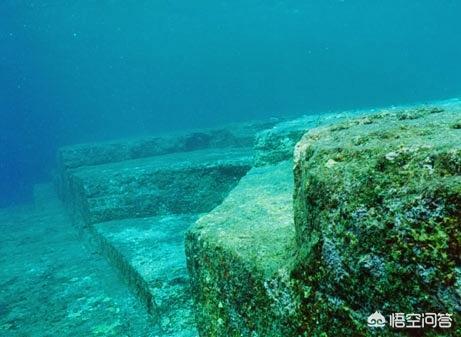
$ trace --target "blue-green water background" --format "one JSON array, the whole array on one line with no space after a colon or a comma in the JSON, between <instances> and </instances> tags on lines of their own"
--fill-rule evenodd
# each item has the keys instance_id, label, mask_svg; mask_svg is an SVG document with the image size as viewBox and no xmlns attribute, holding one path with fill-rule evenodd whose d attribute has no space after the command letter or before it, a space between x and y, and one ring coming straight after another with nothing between
<instances>
[{"instance_id":1,"label":"blue-green water background","mask_svg":"<svg viewBox=\"0 0 461 337\"><path fill-rule=\"evenodd\" d=\"M65 0L1 0L0 5L0 206L28 200L33 183L49 179L56 149L60 145L195 127L206 127L235 121L413 102L461 96L461 0L389 0L385 1L361 0L274 1L238 0L229 1Z\"/></svg>"}]
</instances>

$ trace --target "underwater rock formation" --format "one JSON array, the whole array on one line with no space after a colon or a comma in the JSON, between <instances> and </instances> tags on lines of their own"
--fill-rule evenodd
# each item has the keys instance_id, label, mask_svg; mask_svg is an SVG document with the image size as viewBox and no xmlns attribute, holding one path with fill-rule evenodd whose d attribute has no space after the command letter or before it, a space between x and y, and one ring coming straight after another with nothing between
<instances>
[{"instance_id":1,"label":"underwater rock formation","mask_svg":"<svg viewBox=\"0 0 461 337\"><path fill-rule=\"evenodd\" d=\"M0 258L1 262L0 281L0 337L32 337L55 336L64 337L87 336L103 336L107 337L126 336L150 336L161 335L160 329L153 325L144 308L124 285L117 273L113 271L102 256L98 256L76 233L65 209L60 201L52 184L41 184L34 187L34 204L11 208L0 209ZM181 335L191 337L195 335Z\"/></svg>"},{"instance_id":2,"label":"underwater rock formation","mask_svg":"<svg viewBox=\"0 0 461 337\"><path fill-rule=\"evenodd\" d=\"M295 188L294 207L297 249L297 257L293 275L303 293L300 306L302 323L309 335L316 336L324 332L333 335L356 336L370 333L365 323L367 315L378 310L385 312L422 313L429 312L454 314L459 323L461 308L460 288L461 272L461 131L453 127L461 116L461 106L406 108L401 111L388 111L311 131L297 144L295 155ZM443 331L444 336L456 335L455 330ZM431 331L427 335L439 336L441 331Z\"/></svg>"},{"instance_id":3,"label":"underwater rock formation","mask_svg":"<svg viewBox=\"0 0 461 337\"><path fill-rule=\"evenodd\" d=\"M296 146L294 174L294 200L291 195L292 161L271 165L289 156L290 143L283 145L285 136L271 138L277 141L276 152L266 151L261 145L260 168L254 168L245 176L222 204L196 222L187 234L186 243L187 261L197 308L197 323L201 337L344 336L389 336L406 335L417 330L391 329L388 325L377 332L367 326L367 317L378 310L387 315L395 312L412 313L451 313L454 322L460 321L461 301L461 136L460 132L461 104L456 100L436 107L396 108L310 130ZM429 336L456 336L461 334L460 327L454 323L452 329L431 329L418 331Z\"/></svg>"},{"instance_id":4,"label":"underwater rock formation","mask_svg":"<svg viewBox=\"0 0 461 337\"><path fill-rule=\"evenodd\" d=\"M117 220L95 224L91 228L94 237L98 242L102 252L117 269L121 271L123 277L130 287L142 301L151 316L155 318L157 324L164 335L174 334L181 330L183 336L196 336L195 320L191 303L192 299L189 289L189 280L187 272L184 251L184 233L197 219L200 215L191 214L187 215L172 215L144 218Z\"/></svg>"},{"instance_id":5,"label":"underwater rock formation","mask_svg":"<svg viewBox=\"0 0 461 337\"><path fill-rule=\"evenodd\" d=\"M286 160L292 159L293 155L293 149L296 144L308 130L323 125L327 125L339 122L345 119L364 114L370 114L369 110L360 110L356 111L346 111L339 113L328 113L304 116L296 119L281 122L268 129L257 133L254 146L255 152L255 166L271 165Z\"/></svg>"},{"instance_id":6,"label":"underwater rock formation","mask_svg":"<svg viewBox=\"0 0 461 337\"><path fill-rule=\"evenodd\" d=\"M78 145L61 149L59 153L60 162L57 183L60 194L72 216L73 223L82 232L89 232L98 249L120 273L122 277L145 306L157 329L165 336L196 337L196 332L184 252L184 232L203 213L209 212L221 202L253 165L253 150L251 146L256 132L273 125L274 121L236 125L226 129L132 141L119 141L107 143Z\"/></svg>"},{"instance_id":7,"label":"underwater rock formation","mask_svg":"<svg viewBox=\"0 0 461 337\"><path fill-rule=\"evenodd\" d=\"M70 171L70 190L73 212L82 217L84 225L117 219L132 218L157 215L208 212L218 205L239 180L251 167L253 158L251 148L235 149L203 150L184 153L178 153L94 166L87 166Z\"/></svg>"},{"instance_id":8,"label":"underwater rock formation","mask_svg":"<svg viewBox=\"0 0 461 337\"><path fill-rule=\"evenodd\" d=\"M197 221L187 234L186 243L187 261L192 284L192 291L196 300L197 322L200 336L251 336L254 331L258 332L257 336L273 337L280 336L291 336L291 326L290 321L294 308L292 294L286 290L285 282L289 280L289 263L290 255L294 248L294 228L292 214L292 196L293 182L291 162L286 161L276 165L254 168L246 175L221 205Z\"/></svg>"},{"instance_id":9,"label":"underwater rock formation","mask_svg":"<svg viewBox=\"0 0 461 337\"><path fill-rule=\"evenodd\" d=\"M166 134L162 136L154 136L96 143L79 144L60 148L57 155L58 172L56 182L61 199L68 201L73 197L69 195L69 176L73 170L81 167L120 162L175 153L188 152L206 149L240 148L253 146L254 137L257 132L271 127L278 122L274 119L267 121L260 121L248 123L233 124L221 129L207 129L175 134Z\"/></svg>"}]
</instances>

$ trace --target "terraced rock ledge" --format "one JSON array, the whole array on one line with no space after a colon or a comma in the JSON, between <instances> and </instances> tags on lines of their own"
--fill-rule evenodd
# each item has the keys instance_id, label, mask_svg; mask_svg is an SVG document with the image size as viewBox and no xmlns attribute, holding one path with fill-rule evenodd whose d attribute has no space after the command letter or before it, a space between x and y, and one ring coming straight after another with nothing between
<instances>
[{"instance_id":1,"label":"terraced rock ledge","mask_svg":"<svg viewBox=\"0 0 461 337\"><path fill-rule=\"evenodd\" d=\"M194 213L201 213L209 211L219 204L235 185L242 176L251 168L253 160L251 147L239 149L211 149L164 155L94 166L87 166L72 170L70 174L70 192L73 211L85 225L112 220L159 215Z\"/></svg>"},{"instance_id":2,"label":"terraced rock ledge","mask_svg":"<svg viewBox=\"0 0 461 337\"><path fill-rule=\"evenodd\" d=\"M197 336L191 302L191 296L184 252L184 232L196 221L200 214L209 212L221 202L253 165L253 148L247 146L252 143L255 133L263 127L272 126L273 122L268 123L239 125L229 130L212 130L187 134L94 144L87 144L64 148L59 151L59 171L57 185L61 196L72 216L73 222L82 233L90 232L100 252L106 256L144 305L163 336Z\"/></svg>"},{"instance_id":3,"label":"terraced rock ledge","mask_svg":"<svg viewBox=\"0 0 461 337\"><path fill-rule=\"evenodd\" d=\"M187 234L186 244L187 260L196 304L198 329L201 337L387 336L401 336L419 333L426 336L461 336L461 101L453 100L430 106L404 107L380 110L361 118L348 119L310 130L296 146L293 171L291 161L274 164L290 156L288 149L294 132L273 130L259 138L259 168L253 168L240 182L221 205L197 221ZM429 328L423 330L382 328L378 330L367 327L367 316L378 310L387 316L392 313L450 313L453 323L451 329ZM270 142L278 144L275 152L271 151ZM294 172L294 199L291 181Z\"/></svg>"},{"instance_id":4,"label":"terraced rock ledge","mask_svg":"<svg viewBox=\"0 0 461 337\"><path fill-rule=\"evenodd\" d=\"M387 328L378 331L367 328L367 316L378 310L387 315L393 312L419 313L428 312L453 313L453 322L460 322L461 302L461 154L461 101L453 100L428 106L406 107L302 117L291 121L261 123L221 130L67 147L59 151L58 189L79 231L91 233L100 251L120 273L151 315L161 336L177 337L270 337L385 336L402 336L409 332ZM427 336L461 336L459 324L450 329L422 331Z\"/></svg>"},{"instance_id":5,"label":"terraced rock ledge","mask_svg":"<svg viewBox=\"0 0 461 337\"><path fill-rule=\"evenodd\" d=\"M72 171L79 168L129 161L135 159L154 157L170 154L185 153L208 149L222 149L252 147L256 133L269 128L276 124L278 120L274 120L236 124L217 129L194 130L187 132L125 139L95 143L78 144L59 148L57 156L57 170L56 183L60 197L66 202L72 202L70 188Z\"/></svg>"},{"instance_id":6,"label":"terraced rock ledge","mask_svg":"<svg viewBox=\"0 0 461 337\"><path fill-rule=\"evenodd\" d=\"M114 266L121 271L126 281L145 305L150 315L157 319L157 323L165 335L177 335L180 331L182 336L192 336L196 334L194 316L193 312L184 252L184 232L196 221L199 215L173 215L144 218L119 220L96 224L92 226L92 231L105 255Z\"/></svg>"},{"instance_id":7,"label":"terraced rock ledge","mask_svg":"<svg viewBox=\"0 0 461 337\"><path fill-rule=\"evenodd\" d=\"M293 188L292 165L289 160L275 165L252 169L242 180L221 205L197 221L187 234L186 245L187 260L197 307L197 320L200 336L251 336L255 330L261 336L288 336L292 310L291 303L295 303L290 291L285 291L284 283L289 280L290 260L294 247L295 236L292 213L292 192Z\"/></svg>"}]
</instances>

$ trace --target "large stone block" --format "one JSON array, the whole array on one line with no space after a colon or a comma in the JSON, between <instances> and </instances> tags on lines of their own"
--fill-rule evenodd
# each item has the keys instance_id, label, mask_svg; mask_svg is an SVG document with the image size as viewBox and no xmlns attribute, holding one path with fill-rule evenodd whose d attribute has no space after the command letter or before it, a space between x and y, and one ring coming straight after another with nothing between
<instances>
[{"instance_id":1,"label":"large stone block","mask_svg":"<svg viewBox=\"0 0 461 337\"><path fill-rule=\"evenodd\" d=\"M294 246L294 228L292 216L292 162L284 162L277 165L252 169L241 181L220 206L198 220L186 235L186 252L193 293L195 297L197 322L200 336L205 337L263 336L269 337L292 336L294 322L293 317L297 310L290 286L290 259Z\"/></svg>"},{"instance_id":2,"label":"large stone block","mask_svg":"<svg viewBox=\"0 0 461 337\"><path fill-rule=\"evenodd\" d=\"M255 138L255 166L271 165L283 161L292 159L293 155L293 151L296 144L308 130L323 125L328 125L336 123L352 117L370 113L370 110L357 110L355 111L345 111L343 112L308 115L295 119L281 122L266 130L259 132Z\"/></svg>"},{"instance_id":3,"label":"large stone block","mask_svg":"<svg viewBox=\"0 0 461 337\"><path fill-rule=\"evenodd\" d=\"M367 316L377 310L386 315L396 312L411 313L424 313L429 312L453 314L454 327L450 329L427 329L417 331L428 336L461 336L461 166L461 103L455 101L440 105L392 110L309 131L297 145L295 155L295 193L294 204L297 250L297 260L293 273L298 286L298 293L303 294L300 307L305 336L369 336L376 335L366 326ZM379 331L380 336L397 336L400 332L387 327Z\"/></svg>"},{"instance_id":4,"label":"large stone block","mask_svg":"<svg viewBox=\"0 0 461 337\"><path fill-rule=\"evenodd\" d=\"M253 161L251 149L240 148L238 149L227 149L205 150L172 154L94 166L83 167L72 170L69 177L72 208L75 214L85 224L89 224L118 219L170 214L193 213L191 214L207 212L217 206L237 183L242 176L250 169Z\"/></svg>"},{"instance_id":5,"label":"large stone block","mask_svg":"<svg viewBox=\"0 0 461 337\"><path fill-rule=\"evenodd\" d=\"M246 123L236 123L223 128L198 130L186 132L119 140L94 143L81 144L63 147L58 150L57 161L58 171L57 169L56 183L61 198L68 201L69 197L69 170L85 166L91 166L111 163L181 152L186 152L207 149L242 147L249 147L253 146L255 134L263 130L271 127L278 122L277 118L266 121L258 121Z\"/></svg>"},{"instance_id":6,"label":"large stone block","mask_svg":"<svg viewBox=\"0 0 461 337\"><path fill-rule=\"evenodd\" d=\"M199 215L189 215L161 216L146 218L118 220L102 223L94 224L91 228L102 252L119 271L130 287L143 302L164 336L177 336L192 337L197 335L192 305L192 298L190 292L184 252L184 234L188 227L196 221Z\"/></svg>"},{"instance_id":7,"label":"large stone block","mask_svg":"<svg viewBox=\"0 0 461 337\"><path fill-rule=\"evenodd\" d=\"M460 250L461 242L461 171L460 144L461 104L457 100L433 106L384 109L376 114L348 120L311 130L297 146L295 158L295 189L293 210L291 204L291 161L252 169L219 207L197 221L186 236L186 254L197 311L198 329L202 337L225 337L374 336L404 336L411 333L432 336L458 336L461 332L459 326L461 286ZM452 314L453 325L452 329L398 330L387 327L375 331L367 326L367 317L377 310L386 315L396 312Z\"/></svg>"}]
</instances>

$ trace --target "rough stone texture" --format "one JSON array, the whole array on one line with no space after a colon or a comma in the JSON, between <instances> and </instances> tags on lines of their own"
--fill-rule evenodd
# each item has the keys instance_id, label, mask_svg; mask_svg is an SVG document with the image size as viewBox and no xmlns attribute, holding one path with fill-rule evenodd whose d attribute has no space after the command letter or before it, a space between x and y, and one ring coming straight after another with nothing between
<instances>
[{"instance_id":1,"label":"rough stone texture","mask_svg":"<svg viewBox=\"0 0 461 337\"><path fill-rule=\"evenodd\" d=\"M302 294L300 332L307 336L356 336L375 335L365 324L367 316L379 309L386 315L394 312L413 313L437 312L454 314L455 327L449 330L423 330L426 336L461 336L461 288L461 131L459 127L461 115L461 104L455 101L441 105L383 111L377 114L310 131L297 146L295 156L295 195L294 204L297 250L297 259L293 273L294 279L298 284L298 293ZM381 336L394 336L398 333L387 328L379 332ZM403 330L410 334L417 330Z\"/></svg>"},{"instance_id":2,"label":"rough stone texture","mask_svg":"<svg viewBox=\"0 0 461 337\"><path fill-rule=\"evenodd\" d=\"M187 152L206 149L217 148L242 147L251 147L254 142L255 133L271 127L278 122L277 118L272 120L248 123L233 124L221 129L207 129L175 134L171 134L113 141L66 146L59 149L57 157L58 169L56 181L61 199L67 199L69 195L69 170L85 166L91 166L162 155L179 152Z\"/></svg>"},{"instance_id":3,"label":"rough stone texture","mask_svg":"<svg viewBox=\"0 0 461 337\"><path fill-rule=\"evenodd\" d=\"M310 131L297 146L295 158L295 196L292 210L291 183L292 166L290 161L269 165L285 158L284 151L271 153L245 176L220 206L198 220L186 235L186 254L197 311L197 323L201 337L257 337L400 336L460 336L461 256L461 157L461 102L454 100L432 106L402 107L381 110L375 114L330 124ZM376 331L367 327L367 316L378 310L387 315L395 312L412 313L453 313L454 328L448 330L418 329L394 330L388 327Z\"/></svg>"},{"instance_id":4,"label":"rough stone texture","mask_svg":"<svg viewBox=\"0 0 461 337\"><path fill-rule=\"evenodd\" d=\"M184 253L184 231L197 220L198 215L176 215L134 219L119 220L92 225L92 231L103 253L122 274L125 280L147 307L149 312L159 326L163 335L197 336L193 314L189 284Z\"/></svg>"},{"instance_id":5,"label":"rough stone texture","mask_svg":"<svg viewBox=\"0 0 461 337\"><path fill-rule=\"evenodd\" d=\"M225 130L213 130L188 134L100 144L90 144L61 149L57 183L61 196L72 213L74 222L83 233L89 230L97 246L121 275L144 305L160 330L162 336L193 337L197 335L193 318L183 247L184 231L197 219L198 213L210 211L222 201L253 165L253 150L248 146L254 143L254 134L262 128L272 126L275 120L264 124L240 124Z\"/></svg>"},{"instance_id":6,"label":"rough stone texture","mask_svg":"<svg viewBox=\"0 0 461 337\"><path fill-rule=\"evenodd\" d=\"M115 163L93 166L87 166L71 170L69 179L71 207L77 217L81 217L84 225L118 219L170 214L194 213L200 213L209 211L219 204L240 179L251 167L253 161L251 148L233 149L204 150L138 159Z\"/></svg>"},{"instance_id":7,"label":"rough stone texture","mask_svg":"<svg viewBox=\"0 0 461 337\"><path fill-rule=\"evenodd\" d=\"M259 131L272 127L278 121L276 119L264 122L246 123L229 125L227 128L192 131L188 133L146 137L105 142L73 145L60 148L58 152L58 158L63 168L68 169L77 168L83 166L90 166L161 155L177 152L186 152L210 148L244 147L248 147L253 145L255 134Z\"/></svg>"},{"instance_id":8,"label":"rough stone texture","mask_svg":"<svg viewBox=\"0 0 461 337\"><path fill-rule=\"evenodd\" d=\"M0 300L0 337L41 337L48 336L71 337L79 336L100 337L130 336L135 337L161 337L161 332L146 313L144 308L135 296L131 294L115 272L104 258L95 253L89 246L83 243L73 227L52 186L43 184L35 188L35 204L14 208L0 209ZM187 337L178 334L173 337Z\"/></svg>"},{"instance_id":9,"label":"rough stone texture","mask_svg":"<svg viewBox=\"0 0 461 337\"><path fill-rule=\"evenodd\" d=\"M255 166L271 165L282 161L292 159L294 146L308 130L319 126L332 124L354 116L370 113L370 110L359 110L355 111L347 111L339 113L329 113L304 116L296 119L281 122L266 130L261 131L256 135L255 142Z\"/></svg>"},{"instance_id":10,"label":"rough stone texture","mask_svg":"<svg viewBox=\"0 0 461 337\"><path fill-rule=\"evenodd\" d=\"M221 205L197 221L187 234L186 243L186 252L193 292L197 306L197 320L200 336L205 337L263 336L268 337L289 336L292 329L291 318L295 310L293 296L286 283L289 279L289 266L287 262L293 249L294 241L294 228L292 216L292 162L284 162L277 165L252 169L240 182Z\"/></svg>"}]
</instances>

